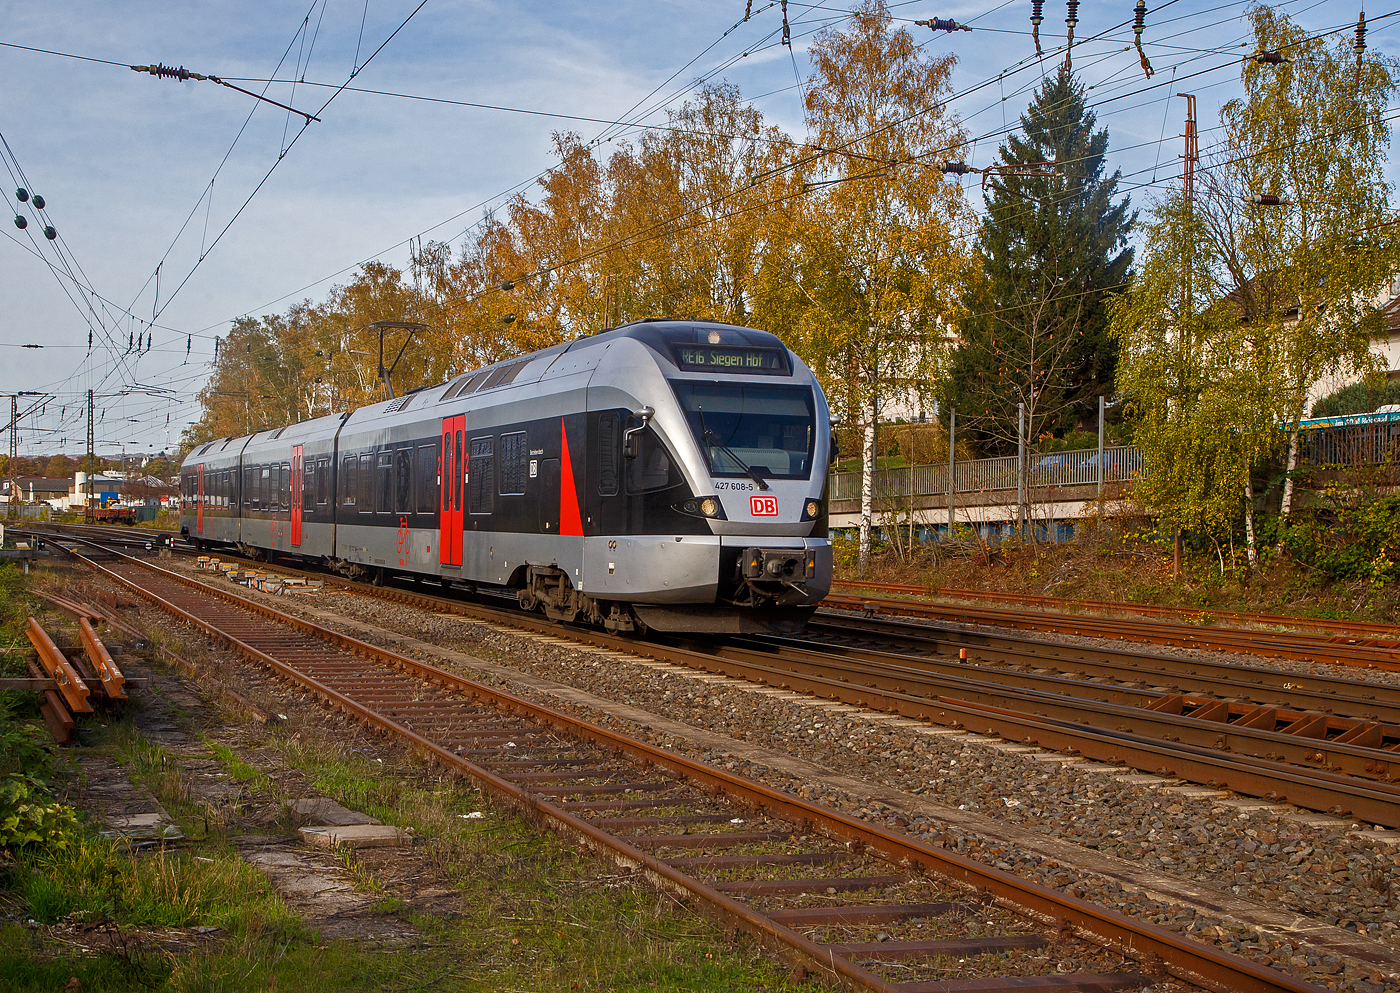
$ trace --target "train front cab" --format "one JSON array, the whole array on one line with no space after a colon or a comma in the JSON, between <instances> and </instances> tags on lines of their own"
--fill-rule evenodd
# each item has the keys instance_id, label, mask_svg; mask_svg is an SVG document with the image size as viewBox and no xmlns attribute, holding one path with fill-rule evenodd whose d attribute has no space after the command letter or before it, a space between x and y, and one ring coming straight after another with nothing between
<instances>
[{"instance_id":1,"label":"train front cab","mask_svg":"<svg viewBox=\"0 0 1400 993\"><path fill-rule=\"evenodd\" d=\"M584 575L590 597L627 602L643 625L661 630L729 632L789 630L801 625L829 590L832 564L824 499L830 434L825 400L811 373L769 334L730 327L687 323L638 329L643 341L618 341L599 364L588 389L589 427L588 475L580 490L585 501ZM784 365L751 376L692 367L676 360L687 343L712 341L717 335L725 346L753 346L763 353L781 354Z\"/></svg>"}]
</instances>

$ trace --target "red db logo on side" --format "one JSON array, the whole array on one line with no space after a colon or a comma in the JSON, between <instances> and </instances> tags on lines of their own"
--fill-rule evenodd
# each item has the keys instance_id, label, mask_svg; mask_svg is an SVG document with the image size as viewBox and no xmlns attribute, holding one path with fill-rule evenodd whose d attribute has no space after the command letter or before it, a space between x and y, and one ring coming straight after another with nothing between
<instances>
[{"instance_id":1,"label":"red db logo on side","mask_svg":"<svg viewBox=\"0 0 1400 993\"><path fill-rule=\"evenodd\" d=\"M751 513L754 517L763 516L778 516L778 502L776 497L754 495L750 497Z\"/></svg>"}]
</instances>

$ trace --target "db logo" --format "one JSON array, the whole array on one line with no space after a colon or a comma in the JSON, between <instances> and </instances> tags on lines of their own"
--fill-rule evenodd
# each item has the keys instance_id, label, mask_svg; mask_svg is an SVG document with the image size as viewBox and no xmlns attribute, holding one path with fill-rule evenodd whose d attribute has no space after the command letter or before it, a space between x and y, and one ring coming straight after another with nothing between
<instances>
[{"instance_id":1,"label":"db logo","mask_svg":"<svg viewBox=\"0 0 1400 993\"><path fill-rule=\"evenodd\" d=\"M778 516L779 511L777 498L773 496L764 496L754 495L750 497L751 513L754 517L765 516Z\"/></svg>"}]
</instances>

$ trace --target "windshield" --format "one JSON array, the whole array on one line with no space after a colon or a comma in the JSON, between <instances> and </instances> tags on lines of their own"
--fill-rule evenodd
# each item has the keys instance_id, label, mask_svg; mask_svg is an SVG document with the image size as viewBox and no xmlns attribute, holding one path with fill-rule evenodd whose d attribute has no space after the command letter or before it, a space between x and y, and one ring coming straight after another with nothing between
<instances>
[{"instance_id":1,"label":"windshield","mask_svg":"<svg viewBox=\"0 0 1400 993\"><path fill-rule=\"evenodd\" d=\"M812 389L804 387L680 381L671 383L713 476L750 476L756 474L766 478L810 478L815 435L815 407Z\"/></svg>"}]
</instances>

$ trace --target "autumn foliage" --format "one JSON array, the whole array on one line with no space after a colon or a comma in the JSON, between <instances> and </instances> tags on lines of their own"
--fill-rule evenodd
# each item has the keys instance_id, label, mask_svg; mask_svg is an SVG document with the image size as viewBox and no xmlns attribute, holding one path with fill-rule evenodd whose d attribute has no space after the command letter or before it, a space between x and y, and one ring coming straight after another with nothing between
<instances>
[{"instance_id":1,"label":"autumn foliage","mask_svg":"<svg viewBox=\"0 0 1400 993\"><path fill-rule=\"evenodd\" d=\"M800 353L821 377L837 410L852 420L871 408L886 379L907 388L928 382L964 275L972 216L960 187L941 174L937 165L960 155L965 137L947 104L953 58L922 54L907 31L894 28L882 0L868 0L843 27L818 35L812 48L814 73L803 89L811 139L800 141L774 127L730 83L711 83L670 114L666 123L604 148L569 132L554 135L555 164L531 190L483 217L459 244L421 244L406 270L371 262L321 302L303 301L282 314L240 318L220 345L202 400L204 413L184 441L247 433L384 399L388 394L377 376L380 342L373 321L413 321L428 326L410 340L392 380L400 393L506 358L645 317L663 316L731 322L773 331ZM385 336L386 366L397 355L406 333L394 330Z\"/></svg>"}]
</instances>

